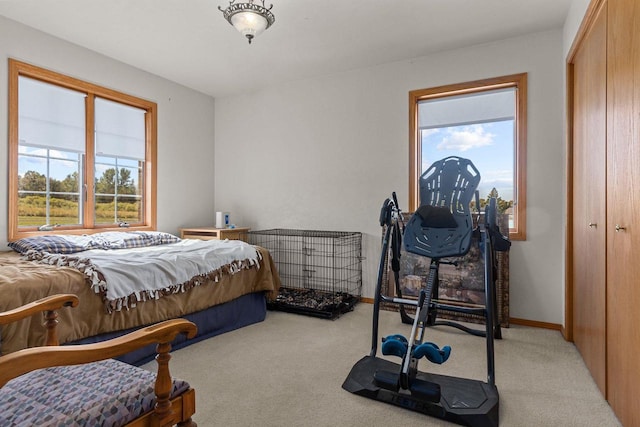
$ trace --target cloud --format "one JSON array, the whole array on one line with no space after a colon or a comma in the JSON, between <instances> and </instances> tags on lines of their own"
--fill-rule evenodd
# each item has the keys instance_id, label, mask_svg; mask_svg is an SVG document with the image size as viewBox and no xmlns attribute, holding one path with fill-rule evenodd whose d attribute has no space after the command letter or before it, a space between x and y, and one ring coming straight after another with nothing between
<instances>
[{"instance_id":1,"label":"cloud","mask_svg":"<svg viewBox=\"0 0 640 427\"><path fill-rule=\"evenodd\" d=\"M472 125L470 126L458 127L447 129L447 134L437 146L437 150L456 150L462 152L464 152L474 148L493 145L493 141L496 135L488 132L485 129L482 125Z\"/></svg>"},{"instance_id":2,"label":"cloud","mask_svg":"<svg viewBox=\"0 0 640 427\"><path fill-rule=\"evenodd\" d=\"M24 154L30 156L31 160L37 162L45 163L47 155L52 159L61 160L69 160L74 161L78 159L78 154L73 152L69 152L52 149L47 150L46 148L36 148L32 147L28 148L23 145L18 145L19 154Z\"/></svg>"},{"instance_id":3,"label":"cloud","mask_svg":"<svg viewBox=\"0 0 640 427\"><path fill-rule=\"evenodd\" d=\"M422 138L425 139L430 136L433 135L437 134L441 131L440 130L439 128L432 128L428 129L423 129L421 130L422 134Z\"/></svg>"},{"instance_id":4,"label":"cloud","mask_svg":"<svg viewBox=\"0 0 640 427\"><path fill-rule=\"evenodd\" d=\"M482 176L481 182L479 188L480 196L485 197L488 195L492 188L496 188L500 197L506 200L512 200L514 192L514 178L512 169L497 169L495 170L489 170L481 174Z\"/></svg>"},{"instance_id":5,"label":"cloud","mask_svg":"<svg viewBox=\"0 0 640 427\"><path fill-rule=\"evenodd\" d=\"M22 176L29 171L35 171L47 176L47 163L49 163L49 176L55 178L62 179L69 174L78 170L80 164L78 160L78 154L51 149L48 151L49 157L47 159L47 149L41 148L27 150L24 146L19 146L19 154L25 154L19 157L19 167L18 174Z\"/></svg>"},{"instance_id":6,"label":"cloud","mask_svg":"<svg viewBox=\"0 0 640 427\"><path fill-rule=\"evenodd\" d=\"M503 169L501 170L490 170L483 174L482 177L483 180L492 181L513 182L514 178L512 169Z\"/></svg>"}]
</instances>

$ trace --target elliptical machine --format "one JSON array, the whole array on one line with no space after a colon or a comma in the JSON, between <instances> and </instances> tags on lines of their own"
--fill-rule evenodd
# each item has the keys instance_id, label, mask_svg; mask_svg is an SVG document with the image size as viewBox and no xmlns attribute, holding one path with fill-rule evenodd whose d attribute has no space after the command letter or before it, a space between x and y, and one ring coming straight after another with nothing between
<instances>
[{"instance_id":1,"label":"elliptical machine","mask_svg":"<svg viewBox=\"0 0 640 427\"><path fill-rule=\"evenodd\" d=\"M383 203L380 215L380 225L387 228L384 234L373 311L372 344L370 353L355 364L341 387L353 393L463 425L475 427L497 427L499 419L499 395L495 383L494 338L499 338L495 302L495 240L503 248L509 248L496 225L496 200L490 199L485 212L485 224L481 224L474 230L468 206L473 193L479 208L478 194L475 190L480 179L478 171L469 160L456 157L449 157L436 163L423 174L421 180L449 185L451 191L444 191L440 188L430 188L430 192L437 195L428 207L419 209L402 231L402 214L395 193ZM484 261L485 307L456 307L455 311L484 316L485 330L475 334L486 337L487 369L487 382L418 371L418 362L424 358L432 363L441 364L446 362L452 352L449 346L440 347L434 343L425 341L425 328L435 325L435 313L438 307L437 294L438 267L442 257L462 256L468 252L472 232L479 233L479 242ZM406 251L431 258L429 277L417 300L383 295L381 290L390 249L392 253L391 261L396 281L396 290L399 294L398 275L401 243L403 234L405 238L404 246ZM381 302L399 304L402 315L404 305L415 307L415 314L412 319L411 335L407 338L399 334L383 337L381 349L383 355L400 357L400 363L377 357L379 312ZM433 180L434 170L441 176Z\"/></svg>"}]
</instances>

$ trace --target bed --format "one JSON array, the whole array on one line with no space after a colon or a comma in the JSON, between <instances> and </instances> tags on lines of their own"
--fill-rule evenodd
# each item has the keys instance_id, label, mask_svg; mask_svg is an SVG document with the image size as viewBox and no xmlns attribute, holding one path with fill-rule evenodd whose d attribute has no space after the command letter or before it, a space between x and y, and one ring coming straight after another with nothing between
<instances>
[{"instance_id":1,"label":"bed","mask_svg":"<svg viewBox=\"0 0 640 427\"><path fill-rule=\"evenodd\" d=\"M91 236L74 237L54 238L46 235L31 241L10 244L16 251L0 252L0 311L6 311L52 294L76 294L81 302L74 310L61 311L58 335L61 344L81 344L99 342L163 320L181 317L194 322L198 327L198 335L189 341L184 338L174 343L174 350L207 338L264 320L266 313L266 299L277 296L280 283L272 258L266 249L249 245L239 241L222 242L182 240L165 233L131 232L122 234L104 233ZM124 298L108 298L104 288L109 286L110 276L105 279L100 273L101 268L86 268L86 254L124 255L122 270L134 278L133 261L139 259L138 251L153 250L152 257L161 258L158 251L173 249L174 253L182 245L217 245L224 247L243 245L243 250L251 247L256 254L255 261L239 260L219 266L205 274L198 274L186 281L169 285L154 283L155 289L143 291L138 290ZM0 337L1 353L5 354L40 344L44 338L41 318L35 316L2 328ZM151 359L155 353L155 348L150 346L119 358L129 363L139 365ZM145 243L138 247L140 236L152 240L152 244ZM134 243L126 243L130 236Z\"/></svg>"}]
</instances>

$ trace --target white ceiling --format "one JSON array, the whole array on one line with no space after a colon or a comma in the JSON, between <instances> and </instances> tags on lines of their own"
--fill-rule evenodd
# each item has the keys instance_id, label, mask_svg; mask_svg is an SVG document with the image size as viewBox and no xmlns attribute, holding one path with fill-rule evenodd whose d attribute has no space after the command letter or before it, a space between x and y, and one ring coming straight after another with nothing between
<instances>
[{"instance_id":1,"label":"white ceiling","mask_svg":"<svg viewBox=\"0 0 640 427\"><path fill-rule=\"evenodd\" d=\"M434 52L498 40L523 34L561 28L567 15L571 0L267 0L266 5L272 4L276 22L251 44L224 20L218 6L227 7L227 0L0 0L1 15L215 97L224 96L254 90L267 85L423 56Z\"/></svg>"}]
</instances>

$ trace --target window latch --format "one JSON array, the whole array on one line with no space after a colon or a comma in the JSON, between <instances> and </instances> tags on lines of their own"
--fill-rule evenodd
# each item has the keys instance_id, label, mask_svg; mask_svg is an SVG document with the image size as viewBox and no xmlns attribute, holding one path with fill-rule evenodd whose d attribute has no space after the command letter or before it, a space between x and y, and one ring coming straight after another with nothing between
<instances>
[{"instance_id":1,"label":"window latch","mask_svg":"<svg viewBox=\"0 0 640 427\"><path fill-rule=\"evenodd\" d=\"M38 227L38 231L51 231L60 226L59 224L46 224Z\"/></svg>"}]
</instances>

